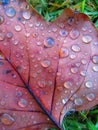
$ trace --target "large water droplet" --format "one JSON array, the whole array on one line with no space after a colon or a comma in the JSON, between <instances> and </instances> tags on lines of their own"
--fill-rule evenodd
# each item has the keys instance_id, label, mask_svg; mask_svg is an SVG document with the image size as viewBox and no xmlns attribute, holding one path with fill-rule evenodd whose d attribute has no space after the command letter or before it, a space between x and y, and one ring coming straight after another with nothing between
<instances>
[{"instance_id":1,"label":"large water droplet","mask_svg":"<svg viewBox=\"0 0 98 130\"><path fill-rule=\"evenodd\" d=\"M46 83L45 80L40 80L42 81L38 81L38 84L40 88L42 88L46 87Z\"/></svg>"},{"instance_id":2,"label":"large water droplet","mask_svg":"<svg viewBox=\"0 0 98 130\"><path fill-rule=\"evenodd\" d=\"M71 38L74 39L78 38L80 34L78 30L72 30L69 35L70 35Z\"/></svg>"},{"instance_id":3,"label":"large water droplet","mask_svg":"<svg viewBox=\"0 0 98 130\"><path fill-rule=\"evenodd\" d=\"M12 32L8 32L7 35L8 38L12 38L13 36Z\"/></svg>"},{"instance_id":4,"label":"large water droplet","mask_svg":"<svg viewBox=\"0 0 98 130\"><path fill-rule=\"evenodd\" d=\"M25 12L23 12L23 18L27 20L29 20L31 17L31 12L29 11Z\"/></svg>"},{"instance_id":5,"label":"large water droplet","mask_svg":"<svg viewBox=\"0 0 98 130\"><path fill-rule=\"evenodd\" d=\"M72 46L72 50L75 52L79 52L81 50L79 46L80 45L75 44L73 45Z\"/></svg>"},{"instance_id":6,"label":"large water droplet","mask_svg":"<svg viewBox=\"0 0 98 130\"><path fill-rule=\"evenodd\" d=\"M93 63L98 64L98 55L94 55L92 58Z\"/></svg>"},{"instance_id":7,"label":"large water droplet","mask_svg":"<svg viewBox=\"0 0 98 130\"><path fill-rule=\"evenodd\" d=\"M1 31L0 32L0 41L3 41L5 37L4 33Z\"/></svg>"},{"instance_id":8,"label":"large water droplet","mask_svg":"<svg viewBox=\"0 0 98 130\"><path fill-rule=\"evenodd\" d=\"M4 21L4 17L0 15L0 23L1 25Z\"/></svg>"},{"instance_id":9,"label":"large water droplet","mask_svg":"<svg viewBox=\"0 0 98 130\"><path fill-rule=\"evenodd\" d=\"M46 68L50 66L50 61L46 59L42 61L41 62L42 67Z\"/></svg>"},{"instance_id":10,"label":"large water droplet","mask_svg":"<svg viewBox=\"0 0 98 130\"><path fill-rule=\"evenodd\" d=\"M92 41L92 37L90 35L86 35L82 37L82 41L85 43L90 43Z\"/></svg>"},{"instance_id":11,"label":"large water droplet","mask_svg":"<svg viewBox=\"0 0 98 130\"><path fill-rule=\"evenodd\" d=\"M83 100L80 98L76 98L74 101L74 103L78 106L82 105L83 104Z\"/></svg>"},{"instance_id":12,"label":"large water droplet","mask_svg":"<svg viewBox=\"0 0 98 130\"><path fill-rule=\"evenodd\" d=\"M63 85L64 85L64 87L68 89L72 87L73 85L73 83L69 81L65 81Z\"/></svg>"},{"instance_id":13,"label":"large water droplet","mask_svg":"<svg viewBox=\"0 0 98 130\"><path fill-rule=\"evenodd\" d=\"M69 33L65 30L63 28L60 32L60 35L63 36L67 36L68 34Z\"/></svg>"},{"instance_id":14,"label":"large water droplet","mask_svg":"<svg viewBox=\"0 0 98 130\"><path fill-rule=\"evenodd\" d=\"M93 71L98 72L98 66L94 66L93 69Z\"/></svg>"},{"instance_id":15,"label":"large water droplet","mask_svg":"<svg viewBox=\"0 0 98 130\"><path fill-rule=\"evenodd\" d=\"M87 81L85 84L86 87L88 88L92 88L93 87L93 83L91 81Z\"/></svg>"},{"instance_id":16,"label":"large water droplet","mask_svg":"<svg viewBox=\"0 0 98 130\"><path fill-rule=\"evenodd\" d=\"M14 17L16 13L16 10L12 7L8 7L10 8L7 8L5 12L8 17Z\"/></svg>"},{"instance_id":17,"label":"large water droplet","mask_svg":"<svg viewBox=\"0 0 98 130\"><path fill-rule=\"evenodd\" d=\"M54 39L52 37L48 37L44 42L44 46L50 48L48 47L53 47L55 43Z\"/></svg>"},{"instance_id":18,"label":"large water droplet","mask_svg":"<svg viewBox=\"0 0 98 130\"><path fill-rule=\"evenodd\" d=\"M67 57L69 54L69 52L67 48L66 47L62 47L64 48L61 48L59 54L61 58Z\"/></svg>"},{"instance_id":19,"label":"large water droplet","mask_svg":"<svg viewBox=\"0 0 98 130\"><path fill-rule=\"evenodd\" d=\"M0 118L1 122L5 125L12 125L10 124L14 123L15 119L10 115L6 113L5 113L1 115Z\"/></svg>"},{"instance_id":20,"label":"large water droplet","mask_svg":"<svg viewBox=\"0 0 98 130\"><path fill-rule=\"evenodd\" d=\"M19 32L20 31L22 30L21 26L19 25L15 25L15 30Z\"/></svg>"},{"instance_id":21,"label":"large water droplet","mask_svg":"<svg viewBox=\"0 0 98 130\"><path fill-rule=\"evenodd\" d=\"M93 101L95 98L95 97L94 93L89 93L91 94L87 94L86 97L89 101Z\"/></svg>"},{"instance_id":22,"label":"large water droplet","mask_svg":"<svg viewBox=\"0 0 98 130\"><path fill-rule=\"evenodd\" d=\"M28 103L25 99L21 98L18 103L19 106L23 108L25 108L28 104Z\"/></svg>"}]
</instances>

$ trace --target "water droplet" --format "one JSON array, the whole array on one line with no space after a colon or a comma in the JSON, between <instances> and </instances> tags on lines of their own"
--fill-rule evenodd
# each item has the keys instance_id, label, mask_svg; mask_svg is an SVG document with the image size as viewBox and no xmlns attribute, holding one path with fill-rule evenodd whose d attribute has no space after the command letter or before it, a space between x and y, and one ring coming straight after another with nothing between
<instances>
[{"instance_id":1,"label":"water droplet","mask_svg":"<svg viewBox=\"0 0 98 130\"><path fill-rule=\"evenodd\" d=\"M0 26L4 21L4 17L0 15Z\"/></svg>"},{"instance_id":2,"label":"water droplet","mask_svg":"<svg viewBox=\"0 0 98 130\"><path fill-rule=\"evenodd\" d=\"M70 56L71 59L75 59L76 57L76 55L72 54Z\"/></svg>"},{"instance_id":3,"label":"water droplet","mask_svg":"<svg viewBox=\"0 0 98 130\"><path fill-rule=\"evenodd\" d=\"M67 103L68 99L69 98L64 98L66 99L62 99L62 103L65 104Z\"/></svg>"},{"instance_id":4,"label":"water droplet","mask_svg":"<svg viewBox=\"0 0 98 130\"><path fill-rule=\"evenodd\" d=\"M64 48L61 48L59 53L61 58L67 57L69 54L69 52L67 48L66 47L62 47Z\"/></svg>"},{"instance_id":5,"label":"water droplet","mask_svg":"<svg viewBox=\"0 0 98 130\"><path fill-rule=\"evenodd\" d=\"M78 72L78 68L76 67L72 67L71 70L72 73L77 73Z\"/></svg>"},{"instance_id":6,"label":"water droplet","mask_svg":"<svg viewBox=\"0 0 98 130\"><path fill-rule=\"evenodd\" d=\"M92 101L96 98L95 97L94 93L89 93L91 94L87 94L86 98L90 101Z\"/></svg>"},{"instance_id":7,"label":"water droplet","mask_svg":"<svg viewBox=\"0 0 98 130\"><path fill-rule=\"evenodd\" d=\"M83 100L80 98L76 98L74 101L74 103L78 106L82 105L83 104Z\"/></svg>"},{"instance_id":8,"label":"water droplet","mask_svg":"<svg viewBox=\"0 0 98 130\"><path fill-rule=\"evenodd\" d=\"M10 8L7 8L5 12L8 17L14 17L16 13L16 10L12 7L8 7Z\"/></svg>"},{"instance_id":9,"label":"water droplet","mask_svg":"<svg viewBox=\"0 0 98 130\"><path fill-rule=\"evenodd\" d=\"M3 32L1 30L0 32L0 41L3 41L5 37Z\"/></svg>"},{"instance_id":10,"label":"water droplet","mask_svg":"<svg viewBox=\"0 0 98 130\"><path fill-rule=\"evenodd\" d=\"M48 37L44 42L44 46L50 48L48 47L53 47L55 43L54 39L52 37Z\"/></svg>"},{"instance_id":11,"label":"water droplet","mask_svg":"<svg viewBox=\"0 0 98 130\"><path fill-rule=\"evenodd\" d=\"M85 43L90 43L92 41L92 37L90 35L86 35L82 37L82 41Z\"/></svg>"},{"instance_id":12,"label":"water droplet","mask_svg":"<svg viewBox=\"0 0 98 130\"><path fill-rule=\"evenodd\" d=\"M39 22L38 20L35 24L36 27L39 27L41 24L40 20Z\"/></svg>"},{"instance_id":13,"label":"water droplet","mask_svg":"<svg viewBox=\"0 0 98 130\"><path fill-rule=\"evenodd\" d=\"M38 41L36 44L39 46L42 45L42 42Z\"/></svg>"},{"instance_id":14,"label":"water droplet","mask_svg":"<svg viewBox=\"0 0 98 130\"><path fill-rule=\"evenodd\" d=\"M23 18L27 20L29 20L31 17L31 12L29 11L25 12L23 12Z\"/></svg>"},{"instance_id":15,"label":"water droplet","mask_svg":"<svg viewBox=\"0 0 98 130\"><path fill-rule=\"evenodd\" d=\"M93 87L93 83L90 81L86 81L85 86L88 88L92 88Z\"/></svg>"},{"instance_id":16,"label":"water droplet","mask_svg":"<svg viewBox=\"0 0 98 130\"><path fill-rule=\"evenodd\" d=\"M15 30L19 32L20 31L22 30L21 26L19 25L15 25Z\"/></svg>"},{"instance_id":17,"label":"water droplet","mask_svg":"<svg viewBox=\"0 0 98 130\"><path fill-rule=\"evenodd\" d=\"M1 122L5 125L12 125L10 124L14 123L15 120L14 119L12 116L6 113L5 113L1 115L0 118Z\"/></svg>"},{"instance_id":18,"label":"water droplet","mask_svg":"<svg viewBox=\"0 0 98 130\"><path fill-rule=\"evenodd\" d=\"M84 70L85 71L81 71L80 74L85 77L87 72Z\"/></svg>"},{"instance_id":19,"label":"water droplet","mask_svg":"<svg viewBox=\"0 0 98 130\"><path fill-rule=\"evenodd\" d=\"M29 10L30 6L25 2L23 2L21 6L21 9L26 10L24 11Z\"/></svg>"},{"instance_id":20,"label":"water droplet","mask_svg":"<svg viewBox=\"0 0 98 130\"><path fill-rule=\"evenodd\" d=\"M72 45L72 50L75 52L79 52L80 50L80 49L79 45L75 44L76 45Z\"/></svg>"},{"instance_id":21,"label":"water droplet","mask_svg":"<svg viewBox=\"0 0 98 130\"><path fill-rule=\"evenodd\" d=\"M22 92L20 91L17 92L18 97L21 97L22 96Z\"/></svg>"},{"instance_id":22,"label":"water droplet","mask_svg":"<svg viewBox=\"0 0 98 130\"><path fill-rule=\"evenodd\" d=\"M42 61L41 62L42 67L46 68L50 66L50 61L46 59Z\"/></svg>"},{"instance_id":23,"label":"water droplet","mask_svg":"<svg viewBox=\"0 0 98 130\"><path fill-rule=\"evenodd\" d=\"M28 104L28 103L25 99L21 98L18 103L19 106L23 108L25 108Z\"/></svg>"},{"instance_id":24,"label":"water droplet","mask_svg":"<svg viewBox=\"0 0 98 130\"><path fill-rule=\"evenodd\" d=\"M94 55L92 58L93 63L98 64L98 55Z\"/></svg>"},{"instance_id":25,"label":"water droplet","mask_svg":"<svg viewBox=\"0 0 98 130\"><path fill-rule=\"evenodd\" d=\"M13 36L12 32L8 32L7 35L8 38L12 38Z\"/></svg>"},{"instance_id":26,"label":"water droplet","mask_svg":"<svg viewBox=\"0 0 98 130\"><path fill-rule=\"evenodd\" d=\"M71 38L74 39L78 38L80 34L78 30L72 30L69 35L70 35Z\"/></svg>"},{"instance_id":27,"label":"water droplet","mask_svg":"<svg viewBox=\"0 0 98 130\"><path fill-rule=\"evenodd\" d=\"M74 23L74 18L73 17L69 17L68 20L68 24L71 25Z\"/></svg>"},{"instance_id":28,"label":"water droplet","mask_svg":"<svg viewBox=\"0 0 98 130\"><path fill-rule=\"evenodd\" d=\"M42 88L46 87L46 83L45 80L40 80L42 81L38 81L38 84L40 88Z\"/></svg>"},{"instance_id":29,"label":"water droplet","mask_svg":"<svg viewBox=\"0 0 98 130\"><path fill-rule=\"evenodd\" d=\"M82 58L81 62L83 65L87 64L87 60L83 59Z\"/></svg>"},{"instance_id":30,"label":"water droplet","mask_svg":"<svg viewBox=\"0 0 98 130\"><path fill-rule=\"evenodd\" d=\"M93 69L93 71L98 72L98 66L94 66Z\"/></svg>"},{"instance_id":31,"label":"water droplet","mask_svg":"<svg viewBox=\"0 0 98 130\"><path fill-rule=\"evenodd\" d=\"M14 40L14 45L17 45L19 41L18 40Z\"/></svg>"},{"instance_id":32,"label":"water droplet","mask_svg":"<svg viewBox=\"0 0 98 130\"><path fill-rule=\"evenodd\" d=\"M60 32L60 35L63 36L67 36L68 34L69 33L65 30L63 28Z\"/></svg>"},{"instance_id":33,"label":"water droplet","mask_svg":"<svg viewBox=\"0 0 98 130\"><path fill-rule=\"evenodd\" d=\"M64 85L64 87L68 89L72 87L73 85L73 83L69 81L65 81L63 85Z\"/></svg>"}]
</instances>

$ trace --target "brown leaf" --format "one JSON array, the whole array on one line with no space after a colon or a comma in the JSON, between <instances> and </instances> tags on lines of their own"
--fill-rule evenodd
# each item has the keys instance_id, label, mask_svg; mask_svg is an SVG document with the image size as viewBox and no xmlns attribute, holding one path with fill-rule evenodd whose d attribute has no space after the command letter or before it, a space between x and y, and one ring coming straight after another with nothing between
<instances>
[{"instance_id":1,"label":"brown leaf","mask_svg":"<svg viewBox=\"0 0 98 130\"><path fill-rule=\"evenodd\" d=\"M70 9L65 9L63 13L58 17L56 21L50 22L46 22L44 18L31 8L27 2L20 0L10 2L5 6L4 4L0 6L0 46L1 56L0 65L3 66L0 68L0 80L1 82L20 87L23 86L27 87L29 91L35 99L40 106L50 118L54 122L56 123L58 127L61 127L62 121L64 116L68 111L73 110L83 110L88 109L97 104L98 104L98 51L98 30L94 26L88 17L84 14L75 12ZM12 86L10 90L12 91ZM4 69L1 69L3 67Z\"/></svg>"}]
</instances>

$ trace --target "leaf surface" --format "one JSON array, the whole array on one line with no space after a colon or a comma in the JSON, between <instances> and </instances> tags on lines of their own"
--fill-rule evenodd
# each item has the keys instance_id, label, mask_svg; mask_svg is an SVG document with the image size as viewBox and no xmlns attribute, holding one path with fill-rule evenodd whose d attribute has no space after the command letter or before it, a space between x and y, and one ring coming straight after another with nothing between
<instances>
[{"instance_id":1,"label":"leaf surface","mask_svg":"<svg viewBox=\"0 0 98 130\"><path fill-rule=\"evenodd\" d=\"M0 5L0 56L1 60L0 61L0 79L1 83L10 86L11 91L15 94L14 88L15 90L17 85L23 92L25 86L33 97L44 111L57 126L61 128L62 121L65 114L69 111L75 110L73 111L85 110L90 108L98 103L98 41L98 30L94 26L88 17L84 14L75 12L70 9L65 9L63 13L58 17L56 21L48 22L29 5L25 0L21 1L16 0L16 1L1 2L4 3ZM17 106L13 104L11 111L14 107L17 108ZM3 90L1 88L1 94ZM7 108L10 109L9 105ZM45 118L42 116L44 121ZM14 95L12 99L14 99Z\"/></svg>"}]
</instances>

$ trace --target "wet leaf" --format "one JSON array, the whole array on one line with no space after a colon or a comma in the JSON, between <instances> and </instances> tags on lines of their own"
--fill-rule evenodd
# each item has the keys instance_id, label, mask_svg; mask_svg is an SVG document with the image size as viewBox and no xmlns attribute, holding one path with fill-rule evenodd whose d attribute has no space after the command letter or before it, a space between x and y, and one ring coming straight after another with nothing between
<instances>
[{"instance_id":1,"label":"wet leaf","mask_svg":"<svg viewBox=\"0 0 98 130\"><path fill-rule=\"evenodd\" d=\"M1 104L1 120L2 124L5 120L9 124L13 124L14 120L15 122L14 116L15 114L17 119L16 123L20 121L21 115L27 115L26 122L32 121L30 117L33 110L29 110L33 107L37 111L37 115L34 117L39 119L38 115L39 108L35 102L29 109L28 103L33 101L35 99L41 108L58 127L61 128L62 122L64 115L69 111L74 111L85 110L90 108L98 103L98 50L98 30L94 26L88 17L84 14L75 12L70 9L65 9L63 13L58 17L56 21L48 22L39 14L25 1L15 1L1 2L4 3L0 5L0 71L1 93L1 99L4 96L5 104L3 100L4 108ZM34 119L33 121L36 121L38 125L43 122L43 127L47 125L46 115L41 113L42 120L38 120ZM21 128L29 126L25 122L19 126L14 124L13 128L16 126ZM16 94L17 89L20 89L18 95L21 97L16 97L15 92ZM34 99L32 99L26 88L28 89ZM34 127L35 126L33 122L31 122L30 127ZM6 99L4 95L9 95L7 97ZM18 103L14 102L18 100ZM20 116L17 117L18 113ZM37 129L35 128L29 128L32 129ZM36 125L36 127L41 127ZM28 114L30 111L30 115Z\"/></svg>"}]
</instances>

